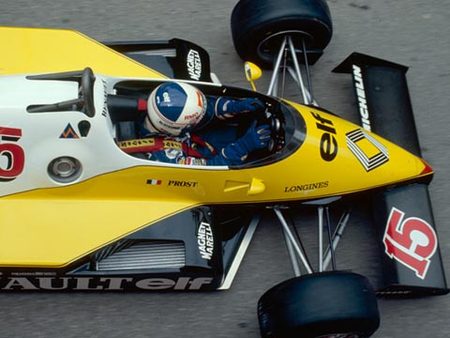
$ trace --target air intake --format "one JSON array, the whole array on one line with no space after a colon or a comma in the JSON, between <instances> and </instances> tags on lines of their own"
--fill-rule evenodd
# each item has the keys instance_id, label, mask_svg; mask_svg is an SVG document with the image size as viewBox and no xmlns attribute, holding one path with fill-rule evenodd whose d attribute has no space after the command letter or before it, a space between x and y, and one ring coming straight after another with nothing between
<instances>
[{"instance_id":1,"label":"air intake","mask_svg":"<svg viewBox=\"0 0 450 338\"><path fill-rule=\"evenodd\" d=\"M185 247L183 242L140 242L118 250L117 249L97 261L96 268L97 271L117 271L130 270L151 269L180 268L185 266Z\"/></svg>"}]
</instances>

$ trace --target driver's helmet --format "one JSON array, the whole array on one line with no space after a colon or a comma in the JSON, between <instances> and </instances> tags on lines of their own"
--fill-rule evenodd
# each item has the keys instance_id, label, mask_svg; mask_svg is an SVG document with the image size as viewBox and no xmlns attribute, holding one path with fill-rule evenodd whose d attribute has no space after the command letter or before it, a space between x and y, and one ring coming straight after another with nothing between
<instances>
[{"instance_id":1,"label":"driver's helmet","mask_svg":"<svg viewBox=\"0 0 450 338\"><path fill-rule=\"evenodd\" d=\"M206 99L203 93L193 86L185 83L173 82L167 82L160 85L152 91L148 99L148 121L150 129L154 129L159 132L175 136L177 136L186 131L189 131L199 123L205 114L206 110Z\"/></svg>"}]
</instances>

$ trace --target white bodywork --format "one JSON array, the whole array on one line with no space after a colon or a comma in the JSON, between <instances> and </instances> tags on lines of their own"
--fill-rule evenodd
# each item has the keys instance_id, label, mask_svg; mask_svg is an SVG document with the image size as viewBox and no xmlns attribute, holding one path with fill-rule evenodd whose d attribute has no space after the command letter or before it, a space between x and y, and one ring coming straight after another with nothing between
<instances>
[{"instance_id":1,"label":"white bodywork","mask_svg":"<svg viewBox=\"0 0 450 338\"><path fill-rule=\"evenodd\" d=\"M21 129L22 137L16 142L25 151L25 165L22 173L15 179L8 182L3 182L0 195L5 195L37 188L52 187L68 184L55 181L48 175L48 165L53 159L64 156L68 156L78 159L82 165L81 175L73 183L81 181L97 175L133 166L145 164L149 162L126 155L118 148L114 140L114 129L105 104L107 93L112 91L113 81L105 77L97 76L94 85L94 101L96 113L94 117L90 117L79 111L67 111L36 113L30 113L26 111L29 105L44 104L50 104L78 98L78 83L71 81L37 80L28 79L24 76L10 76L0 78L0 127ZM85 138L80 135L78 124L82 121L88 121L91 129ZM75 138L68 138L63 136L64 132L69 125L76 134ZM0 168L5 168L8 160L5 156L0 156Z\"/></svg>"},{"instance_id":2,"label":"white bodywork","mask_svg":"<svg viewBox=\"0 0 450 338\"><path fill-rule=\"evenodd\" d=\"M109 116L106 100L108 94L114 94L114 86L117 82L129 79L96 75L93 91L94 95L95 114L92 118L80 111L64 111L31 113L26 110L31 105L52 104L78 98L78 83L74 81L30 79L25 75L18 76L6 76L0 78L0 128L15 128L21 130L21 138L14 143L23 148L25 155L25 164L22 173L14 180L2 182L1 196L38 188L55 187L80 182L98 175L136 166L152 166L179 167L183 165L151 161L131 156L120 150L115 141L115 128ZM48 173L48 167L51 161L60 157L71 157L77 159L81 164L82 168L81 175L71 182L59 182L53 179ZM90 125L89 133L84 137L80 134L78 125L83 121L88 121ZM0 169L4 169L8 164L8 158L0 152ZM76 137L63 137L64 133L69 126L76 133ZM226 169L226 166L201 166L202 169L212 170L217 169ZM137 80L152 81L149 79L132 79ZM0 139L0 143L9 141Z\"/></svg>"}]
</instances>

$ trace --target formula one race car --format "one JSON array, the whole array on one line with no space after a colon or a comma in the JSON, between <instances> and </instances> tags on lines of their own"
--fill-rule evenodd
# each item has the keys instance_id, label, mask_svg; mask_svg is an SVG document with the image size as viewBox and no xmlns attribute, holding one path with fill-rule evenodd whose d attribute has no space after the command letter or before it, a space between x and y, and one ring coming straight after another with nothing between
<instances>
[{"instance_id":1,"label":"formula one race car","mask_svg":"<svg viewBox=\"0 0 450 338\"><path fill-rule=\"evenodd\" d=\"M379 327L379 317L375 292L366 278L358 274L335 270L335 251L350 215L345 211L336 226L332 222L330 207L347 204L362 194L373 196L374 222L379 231L385 283L377 292L381 294L445 294L447 290L427 188L434 171L421 157L405 77L406 67L355 52L335 69L338 73L352 73L362 126L355 125L319 107L311 92L310 65L316 62L331 38L331 17L325 1L259 0L241 0L232 11L233 39L239 55L246 60L246 74L253 85L261 70L255 64L272 69L273 73L267 94L222 85L211 71L207 52L196 44L183 40L100 43L72 30L0 27L0 42L5 46L0 73L0 289L4 291L27 290L210 290L229 288L264 210L272 209L281 223L296 277L273 287L259 299L258 313L262 337L368 337ZM239 98L256 97L265 103L266 111L241 120L236 129L244 129L254 121L270 125L272 141L268 148L251 154L243 164L226 166L174 164L152 161L139 155L152 141L138 139L138 113L113 98L118 95L134 98L146 97L159 83L175 80L192 84L208 95L225 95ZM305 206L318 208L319 243L317 268L311 264L296 230L285 218L285 209L301 212ZM284 74L290 74L302 91L303 105L282 98Z\"/></svg>"}]
</instances>

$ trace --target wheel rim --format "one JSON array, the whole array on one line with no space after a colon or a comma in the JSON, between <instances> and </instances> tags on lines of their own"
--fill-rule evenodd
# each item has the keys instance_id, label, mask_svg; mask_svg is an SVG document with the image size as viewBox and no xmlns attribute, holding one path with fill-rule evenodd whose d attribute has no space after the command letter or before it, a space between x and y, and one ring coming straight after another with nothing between
<instances>
[{"instance_id":1,"label":"wheel rim","mask_svg":"<svg viewBox=\"0 0 450 338\"><path fill-rule=\"evenodd\" d=\"M282 42L284 37L288 35L293 39L295 45L297 45L297 40L300 44L302 39L312 40L312 36L304 31L294 30L287 30L272 34L268 36L262 41L258 44L257 49L257 53L260 58L268 60L273 60L278 53Z\"/></svg>"}]
</instances>

